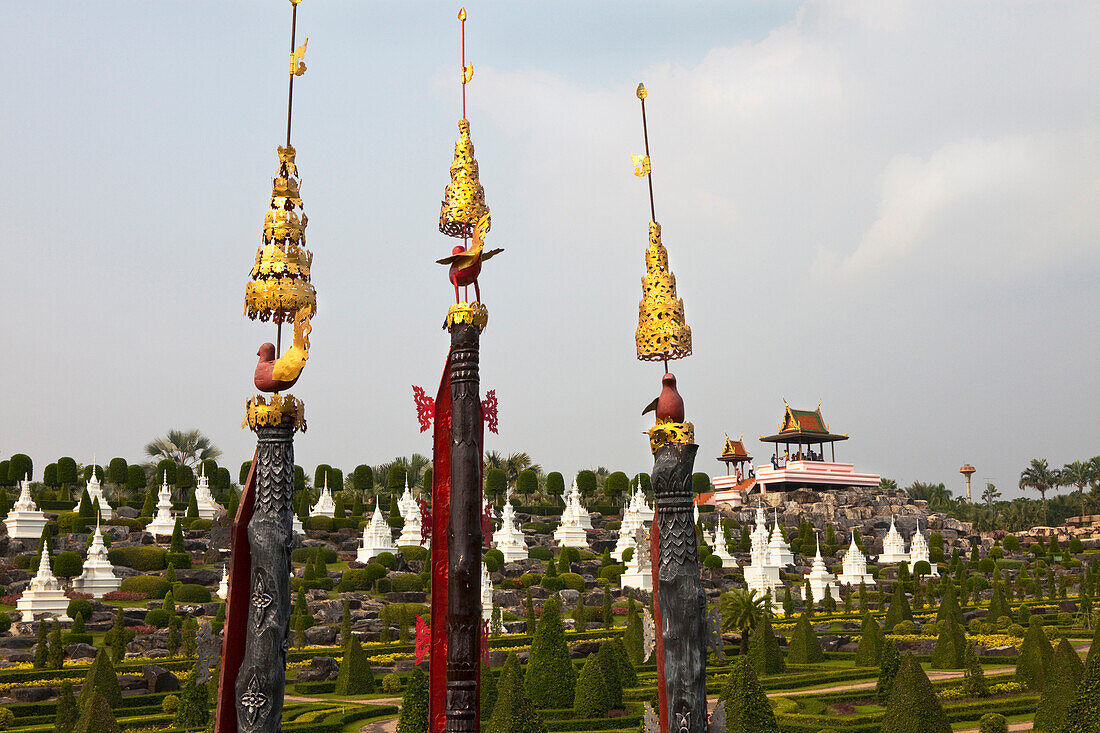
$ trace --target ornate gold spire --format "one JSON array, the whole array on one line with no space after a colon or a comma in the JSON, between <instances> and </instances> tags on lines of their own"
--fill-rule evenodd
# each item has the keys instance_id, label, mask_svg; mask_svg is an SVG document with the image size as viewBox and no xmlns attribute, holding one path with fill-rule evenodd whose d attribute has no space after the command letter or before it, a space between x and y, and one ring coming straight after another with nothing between
<instances>
[{"instance_id":1,"label":"ornate gold spire","mask_svg":"<svg viewBox=\"0 0 1100 733\"><path fill-rule=\"evenodd\" d=\"M641 360L648 361L674 360L692 355L691 329L685 322L683 301L677 298L675 277L669 269L667 252L661 241L661 226L656 222L649 222L649 244L646 254L646 274L642 279L643 296L639 304L639 318L636 333L637 358Z\"/></svg>"},{"instance_id":2,"label":"ornate gold spire","mask_svg":"<svg viewBox=\"0 0 1100 733\"><path fill-rule=\"evenodd\" d=\"M455 145L454 159L450 167L450 183L445 189L441 207L439 222L439 232L449 236L463 238L471 236L478 221L490 211L485 202L484 190L479 180L479 169L470 135L470 125L468 120L462 119L459 123L459 138Z\"/></svg>"}]
</instances>

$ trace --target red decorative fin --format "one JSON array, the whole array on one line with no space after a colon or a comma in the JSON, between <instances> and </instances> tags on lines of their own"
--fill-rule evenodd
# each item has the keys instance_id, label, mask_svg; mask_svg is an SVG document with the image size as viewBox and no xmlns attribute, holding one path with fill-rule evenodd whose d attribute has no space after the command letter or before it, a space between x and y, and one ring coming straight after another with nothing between
<instances>
[{"instance_id":1,"label":"red decorative fin","mask_svg":"<svg viewBox=\"0 0 1100 733\"><path fill-rule=\"evenodd\" d=\"M490 390L486 393L486 397L481 403L483 420L490 431L495 434L498 434L498 400L495 390Z\"/></svg>"},{"instance_id":2,"label":"red decorative fin","mask_svg":"<svg viewBox=\"0 0 1100 733\"><path fill-rule=\"evenodd\" d=\"M434 414L436 401L431 397L426 394L424 389L418 386L413 385L412 387L417 414L417 418L420 425L420 432L424 432L430 428Z\"/></svg>"},{"instance_id":3,"label":"red decorative fin","mask_svg":"<svg viewBox=\"0 0 1100 733\"><path fill-rule=\"evenodd\" d=\"M415 629L415 660L418 665L428 656L430 648L430 633L428 625L424 622L423 618L418 614L416 618Z\"/></svg>"}]
</instances>

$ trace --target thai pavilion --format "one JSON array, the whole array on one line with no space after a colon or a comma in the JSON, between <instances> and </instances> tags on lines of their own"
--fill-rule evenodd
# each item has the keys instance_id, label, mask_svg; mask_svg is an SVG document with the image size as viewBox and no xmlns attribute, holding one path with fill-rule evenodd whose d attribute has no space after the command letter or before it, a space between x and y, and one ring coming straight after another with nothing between
<instances>
[{"instance_id":1,"label":"thai pavilion","mask_svg":"<svg viewBox=\"0 0 1100 733\"><path fill-rule=\"evenodd\" d=\"M711 477L715 491L711 496L703 498L703 503L724 503L737 508L742 505L743 499L756 483L754 467L752 463L752 457L747 451L743 443L743 436L737 440L732 439L726 434L723 454L717 459L726 465L726 475Z\"/></svg>"}]
</instances>

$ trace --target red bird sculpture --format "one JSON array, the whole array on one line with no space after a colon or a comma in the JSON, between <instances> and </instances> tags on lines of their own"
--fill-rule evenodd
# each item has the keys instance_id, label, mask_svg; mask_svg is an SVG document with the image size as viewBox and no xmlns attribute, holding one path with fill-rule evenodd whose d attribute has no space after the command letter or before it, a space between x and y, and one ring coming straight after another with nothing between
<instances>
[{"instance_id":1,"label":"red bird sculpture","mask_svg":"<svg viewBox=\"0 0 1100 733\"><path fill-rule=\"evenodd\" d=\"M312 312L311 306L305 306L297 311L294 318L294 340L292 346L277 360L275 346L270 343L263 343L256 354L260 357L254 373L254 384L261 392L277 392L291 388L297 381L309 356L309 340L308 335L311 330L309 322Z\"/></svg>"},{"instance_id":2,"label":"red bird sculpture","mask_svg":"<svg viewBox=\"0 0 1100 733\"><path fill-rule=\"evenodd\" d=\"M685 416L684 401L677 391L676 378L672 373L665 373L662 378L662 393L643 410L642 415L656 410L657 423L673 422L680 423L684 422Z\"/></svg>"},{"instance_id":3,"label":"red bird sculpture","mask_svg":"<svg viewBox=\"0 0 1100 733\"><path fill-rule=\"evenodd\" d=\"M475 298L480 303L480 294L477 279L481 271L482 263L504 250L500 248L488 251L483 251L484 239L490 227L490 214L486 213L479 220L473 232L473 246L468 250L462 245L457 245L453 248L451 256L438 260L439 264L449 264L449 279L455 288L456 302L461 302L459 291L460 286L466 287L473 283L475 290Z\"/></svg>"}]
</instances>

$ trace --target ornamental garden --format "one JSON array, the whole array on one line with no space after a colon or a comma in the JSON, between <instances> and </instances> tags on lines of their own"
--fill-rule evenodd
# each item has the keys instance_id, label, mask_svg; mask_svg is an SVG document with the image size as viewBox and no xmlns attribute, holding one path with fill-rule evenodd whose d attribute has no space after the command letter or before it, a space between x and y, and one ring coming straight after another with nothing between
<instances>
[{"instance_id":1,"label":"ornamental garden","mask_svg":"<svg viewBox=\"0 0 1100 733\"><path fill-rule=\"evenodd\" d=\"M945 503L884 482L877 488L769 492L740 506L700 506L697 520L702 575L712 624L707 666L707 698L722 709L727 731L938 733L949 731L1079 733L1100 731L1100 665L1093 600L1100 584L1100 558L1092 540L1055 532L979 531ZM0 551L0 729L23 731L189 731L212 729L231 526L247 464L234 476L212 458L133 465L116 458L103 467L62 458L44 468L39 482L27 455L1 462ZM488 644L482 663L481 725L488 731L634 731L651 728L657 690L646 533L653 502L646 475L580 473L568 488L562 475L501 464L485 471L492 542L484 549L482 606ZM430 469L415 458L375 468L361 466L348 473L322 465L309 477L298 467L292 589L295 595L283 727L287 730L425 732L427 723L428 539L422 531L421 487L431 484ZM708 476L696 474L696 493L713 491Z\"/></svg>"}]
</instances>

